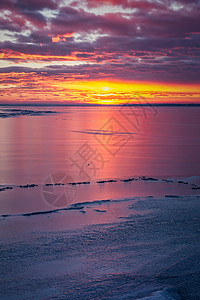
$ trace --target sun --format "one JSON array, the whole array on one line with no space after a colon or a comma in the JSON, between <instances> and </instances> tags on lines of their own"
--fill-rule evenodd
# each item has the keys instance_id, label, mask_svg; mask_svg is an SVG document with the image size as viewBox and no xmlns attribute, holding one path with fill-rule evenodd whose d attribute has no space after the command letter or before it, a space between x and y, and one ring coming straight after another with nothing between
<instances>
[{"instance_id":1,"label":"sun","mask_svg":"<svg viewBox=\"0 0 200 300\"><path fill-rule=\"evenodd\" d=\"M102 89L103 91L107 91L111 90L111 87L105 86L103 86Z\"/></svg>"}]
</instances>

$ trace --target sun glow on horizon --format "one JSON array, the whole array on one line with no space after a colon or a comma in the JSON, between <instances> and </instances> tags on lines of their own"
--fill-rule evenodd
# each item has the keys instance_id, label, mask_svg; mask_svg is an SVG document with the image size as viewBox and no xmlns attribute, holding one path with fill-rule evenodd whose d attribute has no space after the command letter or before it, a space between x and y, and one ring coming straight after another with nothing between
<instances>
[{"instance_id":1,"label":"sun glow on horizon","mask_svg":"<svg viewBox=\"0 0 200 300\"><path fill-rule=\"evenodd\" d=\"M83 80L83 81L74 80L72 81L61 81L55 84L64 88L71 89L94 90L99 91L108 92L112 90L112 92L123 91L133 91L137 92L142 91L153 91L151 92L160 91L165 92L169 91L174 92L199 92L200 90L200 84L187 84L171 83L167 84L161 83L150 82L118 81L99 81L101 80L93 81L87 81Z\"/></svg>"},{"instance_id":2,"label":"sun glow on horizon","mask_svg":"<svg viewBox=\"0 0 200 300\"><path fill-rule=\"evenodd\" d=\"M150 82L136 82L114 81L102 81L98 80L96 81L76 81L72 82L67 86L74 91L78 91L83 92L86 98L90 98L90 103L105 104L122 104L128 101L131 103L135 103L139 102L142 98L147 101L156 102L188 102L189 97L192 98L193 102L199 103L200 95L200 85L167 84Z\"/></svg>"},{"instance_id":3,"label":"sun glow on horizon","mask_svg":"<svg viewBox=\"0 0 200 300\"><path fill-rule=\"evenodd\" d=\"M78 80L74 79L70 80L66 80L64 76L58 80L57 76L46 77L46 74L40 74L32 73L32 82L30 87L30 74L20 73L11 73L8 75L2 73L2 78L7 81L12 75L15 80L16 84L12 85L2 86L2 96L0 96L0 102L6 101L4 96L3 98L3 92L9 95L6 102L28 102L32 101L39 102L55 102L84 104L88 103L95 104L103 104L114 105L128 103L138 103L141 99L154 103L200 103L200 85L178 84L169 84L150 82L140 82L112 80ZM23 94L18 86L18 81L21 87L24 87Z\"/></svg>"},{"instance_id":4,"label":"sun glow on horizon","mask_svg":"<svg viewBox=\"0 0 200 300\"><path fill-rule=\"evenodd\" d=\"M101 88L103 89L102 90L106 92L112 89L111 87L105 86Z\"/></svg>"}]
</instances>

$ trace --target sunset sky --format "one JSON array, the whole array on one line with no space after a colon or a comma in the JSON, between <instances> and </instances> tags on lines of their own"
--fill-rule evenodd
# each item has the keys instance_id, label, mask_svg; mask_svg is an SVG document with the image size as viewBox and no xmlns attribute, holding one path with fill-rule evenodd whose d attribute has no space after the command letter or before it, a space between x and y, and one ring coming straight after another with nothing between
<instances>
[{"instance_id":1,"label":"sunset sky","mask_svg":"<svg viewBox=\"0 0 200 300\"><path fill-rule=\"evenodd\" d=\"M200 0L194 0L136 0L80 0L76 1L64 0L0 0L0 103L41 103L86 103L117 104L129 101L134 103L141 97L151 102L179 102L200 103Z\"/></svg>"}]
</instances>

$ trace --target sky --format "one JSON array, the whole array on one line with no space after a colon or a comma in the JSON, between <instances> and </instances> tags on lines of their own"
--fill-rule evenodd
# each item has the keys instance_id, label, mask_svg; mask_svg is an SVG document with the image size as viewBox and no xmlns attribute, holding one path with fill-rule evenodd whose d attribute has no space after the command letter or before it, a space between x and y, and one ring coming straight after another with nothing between
<instances>
[{"instance_id":1,"label":"sky","mask_svg":"<svg viewBox=\"0 0 200 300\"><path fill-rule=\"evenodd\" d=\"M85 103L112 104L134 103L142 99L150 102L165 103L200 103L200 0L91 0L0 0L0 103L52 103L81 104Z\"/></svg>"}]
</instances>

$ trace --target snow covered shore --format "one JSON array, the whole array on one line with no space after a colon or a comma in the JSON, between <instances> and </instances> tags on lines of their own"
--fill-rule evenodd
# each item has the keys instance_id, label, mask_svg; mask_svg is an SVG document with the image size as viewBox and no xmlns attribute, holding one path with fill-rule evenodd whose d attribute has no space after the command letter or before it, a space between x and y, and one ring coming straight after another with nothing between
<instances>
[{"instance_id":1,"label":"snow covered shore","mask_svg":"<svg viewBox=\"0 0 200 300\"><path fill-rule=\"evenodd\" d=\"M75 210L68 210L53 214L45 215L37 215L6 218L1 220L2 232L1 252L0 253L2 265L1 270L1 299L119 299L144 299L148 300L165 299L176 299L193 300L200 299L200 209L200 196L163 197L143 197L91 203L84 204L82 208ZM69 226L73 218L80 221L78 227Z\"/></svg>"}]
</instances>

